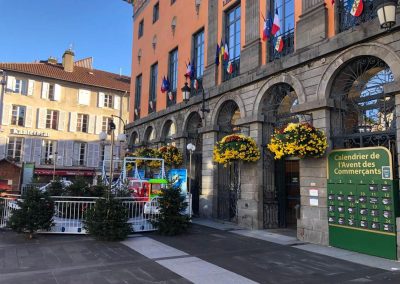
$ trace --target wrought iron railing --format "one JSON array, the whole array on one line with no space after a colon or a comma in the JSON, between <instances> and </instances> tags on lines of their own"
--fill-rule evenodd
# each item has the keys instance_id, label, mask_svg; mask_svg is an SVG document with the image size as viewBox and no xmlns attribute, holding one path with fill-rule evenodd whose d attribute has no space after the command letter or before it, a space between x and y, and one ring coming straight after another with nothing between
<instances>
[{"instance_id":1,"label":"wrought iron railing","mask_svg":"<svg viewBox=\"0 0 400 284\"><path fill-rule=\"evenodd\" d=\"M362 0L364 5L362 14L357 17L353 16L350 12L351 8L350 6L353 1L349 0L341 0L337 2L337 12L339 23L339 32L343 32L361 24L372 20L378 16L375 10L374 0Z\"/></svg>"},{"instance_id":2,"label":"wrought iron railing","mask_svg":"<svg viewBox=\"0 0 400 284\"><path fill-rule=\"evenodd\" d=\"M195 97L193 96L201 95L202 89L203 78L201 77L202 78L197 78L193 80L190 81L190 89L191 87L190 97ZM195 80L197 80L197 89L195 85L195 84Z\"/></svg>"},{"instance_id":3,"label":"wrought iron railing","mask_svg":"<svg viewBox=\"0 0 400 284\"><path fill-rule=\"evenodd\" d=\"M294 29L291 29L280 35L279 36L271 37L268 42L268 49L267 47L268 53L268 58L269 62L270 62L288 55L294 52ZM283 43L283 47L281 51L278 51L276 48L277 41L279 37L280 36Z\"/></svg>"},{"instance_id":4,"label":"wrought iron railing","mask_svg":"<svg viewBox=\"0 0 400 284\"><path fill-rule=\"evenodd\" d=\"M227 81L238 76L240 73L240 57L237 57L237 58L223 62L222 66L223 70L223 81ZM228 72L228 68L230 62L232 66L232 72Z\"/></svg>"}]
</instances>

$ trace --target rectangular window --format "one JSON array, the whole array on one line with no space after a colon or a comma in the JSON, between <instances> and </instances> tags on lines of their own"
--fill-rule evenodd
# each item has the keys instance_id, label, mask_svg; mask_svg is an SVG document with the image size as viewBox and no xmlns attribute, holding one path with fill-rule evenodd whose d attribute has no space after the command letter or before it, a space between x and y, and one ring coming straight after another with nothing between
<instances>
[{"instance_id":1,"label":"rectangular window","mask_svg":"<svg viewBox=\"0 0 400 284\"><path fill-rule=\"evenodd\" d=\"M59 112L55 110L49 110L48 108L46 118L46 128L50 129L54 129L57 130L58 128L58 122Z\"/></svg>"},{"instance_id":2,"label":"rectangular window","mask_svg":"<svg viewBox=\"0 0 400 284\"><path fill-rule=\"evenodd\" d=\"M150 90L149 109L149 113L153 112L156 110L156 106L157 88L158 68L158 63L156 63L151 66L150 83Z\"/></svg>"},{"instance_id":3,"label":"rectangular window","mask_svg":"<svg viewBox=\"0 0 400 284\"><path fill-rule=\"evenodd\" d=\"M55 85L53 84L49 84L48 99L51 100L55 100L55 95L54 97L55 90L54 92L55 88Z\"/></svg>"},{"instance_id":4,"label":"rectangular window","mask_svg":"<svg viewBox=\"0 0 400 284\"><path fill-rule=\"evenodd\" d=\"M15 86L14 93L18 93L23 95L27 95L28 87L28 81L26 80L20 79L16 79L15 82Z\"/></svg>"},{"instance_id":5,"label":"rectangular window","mask_svg":"<svg viewBox=\"0 0 400 284\"><path fill-rule=\"evenodd\" d=\"M240 65L241 43L241 7L242 6L238 5L226 13L226 17L225 20L226 24L225 31L225 37L228 47L228 52L229 56L228 60L223 61L222 67L223 69L223 80L225 81L235 77L240 74Z\"/></svg>"},{"instance_id":6,"label":"rectangular window","mask_svg":"<svg viewBox=\"0 0 400 284\"><path fill-rule=\"evenodd\" d=\"M57 157L55 156L57 155L56 153L57 141L49 140L42 140L42 155L41 164L48 165L54 165L55 162Z\"/></svg>"},{"instance_id":7,"label":"rectangular window","mask_svg":"<svg viewBox=\"0 0 400 284\"><path fill-rule=\"evenodd\" d=\"M138 38L141 38L143 36L144 30L144 19L142 19L139 24L138 29Z\"/></svg>"},{"instance_id":8,"label":"rectangular window","mask_svg":"<svg viewBox=\"0 0 400 284\"><path fill-rule=\"evenodd\" d=\"M177 84L178 68L178 49L174 49L174 50L170 52L169 57L169 70L168 74L170 83L170 90L174 92L176 92L177 88Z\"/></svg>"},{"instance_id":9,"label":"rectangular window","mask_svg":"<svg viewBox=\"0 0 400 284\"><path fill-rule=\"evenodd\" d=\"M135 92L135 106L134 115L135 119L139 118L140 116L141 95L142 85L142 75L140 75L136 77Z\"/></svg>"},{"instance_id":10,"label":"rectangular window","mask_svg":"<svg viewBox=\"0 0 400 284\"><path fill-rule=\"evenodd\" d=\"M13 125L20 126L24 126L25 120L26 110L26 106L14 105L12 107L12 115L11 124Z\"/></svg>"},{"instance_id":11,"label":"rectangular window","mask_svg":"<svg viewBox=\"0 0 400 284\"><path fill-rule=\"evenodd\" d=\"M112 108L113 106L113 96L110 94L105 94L104 97L104 107L107 107Z\"/></svg>"},{"instance_id":12,"label":"rectangular window","mask_svg":"<svg viewBox=\"0 0 400 284\"><path fill-rule=\"evenodd\" d=\"M198 80L199 79L203 77L204 67L204 30L201 30L201 31L197 33L193 36L194 52L193 60L192 61L194 65L195 69L195 76Z\"/></svg>"},{"instance_id":13,"label":"rectangular window","mask_svg":"<svg viewBox=\"0 0 400 284\"><path fill-rule=\"evenodd\" d=\"M88 124L89 116L86 114L78 114L77 119L77 130L78 132L82 132L87 133L88 131Z\"/></svg>"},{"instance_id":14,"label":"rectangular window","mask_svg":"<svg viewBox=\"0 0 400 284\"><path fill-rule=\"evenodd\" d=\"M153 23L155 23L159 18L159 3L156 3L153 8Z\"/></svg>"},{"instance_id":15,"label":"rectangular window","mask_svg":"<svg viewBox=\"0 0 400 284\"><path fill-rule=\"evenodd\" d=\"M21 162L22 152L23 138L17 137L11 137L10 136L9 141L7 148L7 159L17 162Z\"/></svg>"},{"instance_id":16,"label":"rectangular window","mask_svg":"<svg viewBox=\"0 0 400 284\"><path fill-rule=\"evenodd\" d=\"M79 159L78 163L80 166L84 166L85 165L86 149L86 143L80 143L79 148Z\"/></svg>"},{"instance_id":17,"label":"rectangular window","mask_svg":"<svg viewBox=\"0 0 400 284\"><path fill-rule=\"evenodd\" d=\"M102 131L108 133L109 133L109 124L112 120L112 118L108 117L103 117L102 120Z\"/></svg>"}]
</instances>

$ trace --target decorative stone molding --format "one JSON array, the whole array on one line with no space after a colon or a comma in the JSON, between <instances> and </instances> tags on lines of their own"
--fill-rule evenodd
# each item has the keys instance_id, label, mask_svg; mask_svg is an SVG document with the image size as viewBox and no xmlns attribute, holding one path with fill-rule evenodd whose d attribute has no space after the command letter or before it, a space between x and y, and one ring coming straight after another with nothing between
<instances>
[{"instance_id":1,"label":"decorative stone molding","mask_svg":"<svg viewBox=\"0 0 400 284\"><path fill-rule=\"evenodd\" d=\"M231 94L227 94L221 97L220 97L215 106L211 111L212 111L211 118L211 125L217 125L218 116L220 112L221 108L225 102L229 101L233 101L238 105L240 112L241 119L242 118L244 118L246 113L244 103L240 96L238 95Z\"/></svg>"}]
</instances>

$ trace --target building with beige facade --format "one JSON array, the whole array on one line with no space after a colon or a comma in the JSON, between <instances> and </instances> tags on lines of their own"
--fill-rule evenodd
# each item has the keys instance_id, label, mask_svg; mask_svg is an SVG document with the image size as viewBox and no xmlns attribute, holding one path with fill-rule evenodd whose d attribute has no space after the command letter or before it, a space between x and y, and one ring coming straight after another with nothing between
<instances>
[{"instance_id":1,"label":"building with beige facade","mask_svg":"<svg viewBox=\"0 0 400 284\"><path fill-rule=\"evenodd\" d=\"M107 132L110 120L114 121L116 128L114 132L116 136L124 131L124 126L120 119L111 116L118 116L125 122L128 118L128 109L130 78L121 75L93 69L91 58L75 61L73 52L68 50L63 54L62 64L53 58L43 61L31 63L0 63L0 67L6 75L1 87L3 101L1 103L2 110L0 140L0 159L6 159L20 165L34 163L34 175L44 182L51 180L53 173L61 177L70 178L77 175L92 177L100 173L101 163L109 154L110 147L108 141L100 141L99 136L100 132ZM117 148L116 155L122 152Z\"/></svg>"}]
</instances>

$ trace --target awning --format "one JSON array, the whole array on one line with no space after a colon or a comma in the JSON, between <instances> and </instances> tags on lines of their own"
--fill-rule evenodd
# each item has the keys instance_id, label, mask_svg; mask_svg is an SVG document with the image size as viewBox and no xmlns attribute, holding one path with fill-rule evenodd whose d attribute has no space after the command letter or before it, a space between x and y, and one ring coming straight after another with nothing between
<instances>
[{"instance_id":1,"label":"awning","mask_svg":"<svg viewBox=\"0 0 400 284\"><path fill-rule=\"evenodd\" d=\"M39 175L51 175L55 174L57 176L93 176L95 175L95 171L93 170L57 170L55 171L51 169L35 169L34 172L34 174Z\"/></svg>"}]
</instances>

